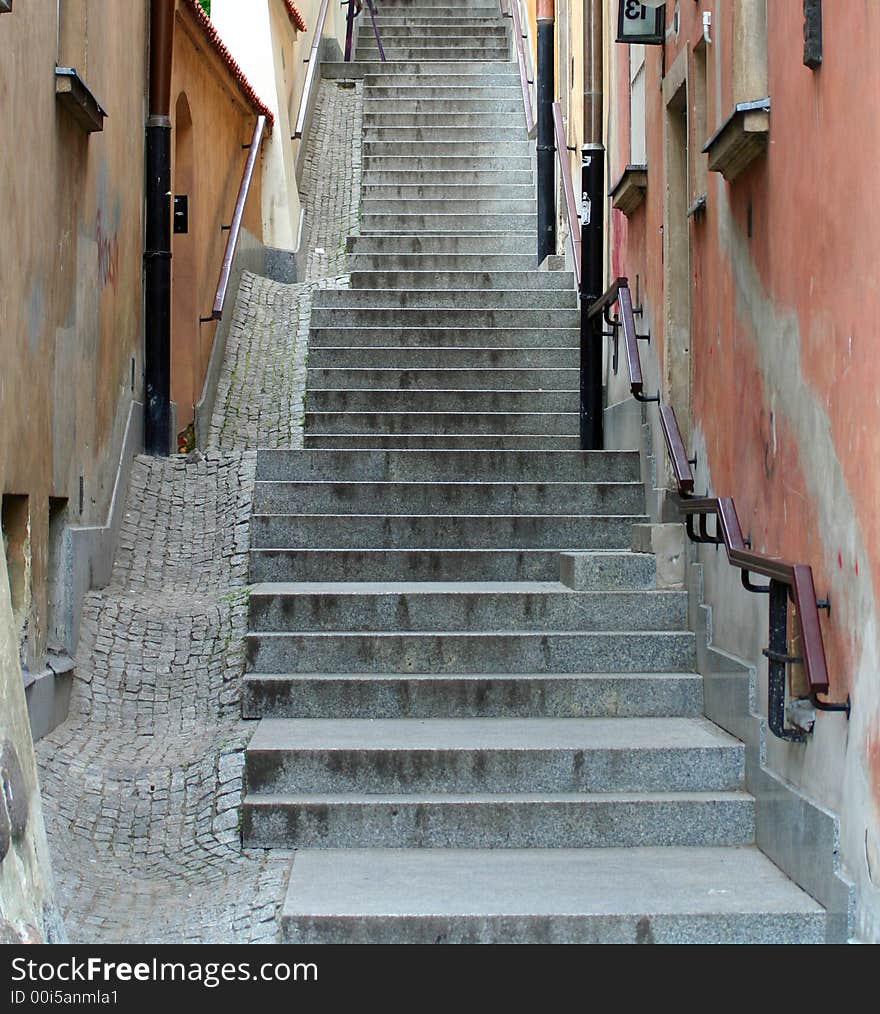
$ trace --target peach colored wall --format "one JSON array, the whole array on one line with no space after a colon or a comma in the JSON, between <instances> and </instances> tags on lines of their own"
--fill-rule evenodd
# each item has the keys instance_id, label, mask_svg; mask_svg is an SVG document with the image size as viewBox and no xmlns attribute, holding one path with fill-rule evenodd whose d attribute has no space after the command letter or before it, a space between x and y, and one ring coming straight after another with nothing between
<instances>
[{"instance_id":1,"label":"peach colored wall","mask_svg":"<svg viewBox=\"0 0 880 1014\"><path fill-rule=\"evenodd\" d=\"M198 324L198 316L210 317L228 233L220 230L230 222L248 153L241 148L250 141L257 113L242 95L224 63L206 41L187 6L179 3L176 15L172 80L172 127L179 97L185 95L190 108L195 169L189 205L189 237L172 237L172 302L181 295L174 290L180 282L195 289L194 320L182 323L180 313L175 317L172 338L172 399L177 407L177 427L180 432L193 418L193 407L200 398L217 324ZM262 239L261 206L261 173L256 171L242 224L254 235ZM172 191L178 194L175 161L175 131L172 135ZM185 250L187 241L191 249L190 257Z\"/></svg>"},{"instance_id":2,"label":"peach colored wall","mask_svg":"<svg viewBox=\"0 0 880 1014\"><path fill-rule=\"evenodd\" d=\"M769 94L772 102L769 148L732 184L709 172L706 216L690 223L692 421L703 476L715 493L734 495L743 525L758 550L810 563L821 595L830 590L834 606L830 619L821 619L835 700L852 693L854 715L849 725L838 716L821 715L807 748L770 744L769 764L809 795L840 813L844 861L859 890L859 929L867 938L880 938L880 645L877 598L880 587L880 375L875 345L880 316L879 255L880 203L873 197L880 136L875 96L880 92L880 12L863 3L824 5L824 64L816 73L803 65L803 6L800 0L773 0L767 4ZM611 214L611 271L633 277L638 272L654 338L651 355L663 356L663 101L660 86L661 54L659 47L648 52L647 105L648 197L630 220ZM713 10L713 42L708 51L708 133L732 111L733 3L720 0L712 3L680 3L681 31L666 40L665 68L701 38L700 8ZM753 643L757 656L767 630L743 631L740 606L715 601L715 637L732 650ZM620 64L610 118L612 132L626 123L625 61Z\"/></svg>"},{"instance_id":3,"label":"peach colored wall","mask_svg":"<svg viewBox=\"0 0 880 1014\"><path fill-rule=\"evenodd\" d=\"M27 610L29 617L28 666L40 666L46 645L48 497L69 498L71 523L104 523L130 401L141 396L141 372L144 136L146 68L146 1L126 0L126 18L107 18L103 0L81 0L65 10L77 15L76 33L63 33L59 54L55 3L18 3L0 21L0 217L4 225L0 322L0 492L29 495L32 567ZM85 134L60 105L53 90L55 62L73 63L108 113L103 132ZM84 503L81 515L78 508L79 476L83 475ZM130 385L131 357L136 359L134 392Z\"/></svg>"}]
</instances>

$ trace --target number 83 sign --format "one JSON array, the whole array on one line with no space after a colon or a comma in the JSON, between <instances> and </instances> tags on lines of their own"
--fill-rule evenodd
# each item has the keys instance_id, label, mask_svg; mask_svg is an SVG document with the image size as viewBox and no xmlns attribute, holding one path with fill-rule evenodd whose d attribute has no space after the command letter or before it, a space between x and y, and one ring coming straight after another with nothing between
<instances>
[{"instance_id":1,"label":"number 83 sign","mask_svg":"<svg viewBox=\"0 0 880 1014\"><path fill-rule=\"evenodd\" d=\"M632 44L663 44L665 29L665 5L653 3L646 4L636 0L619 0L617 42Z\"/></svg>"}]
</instances>

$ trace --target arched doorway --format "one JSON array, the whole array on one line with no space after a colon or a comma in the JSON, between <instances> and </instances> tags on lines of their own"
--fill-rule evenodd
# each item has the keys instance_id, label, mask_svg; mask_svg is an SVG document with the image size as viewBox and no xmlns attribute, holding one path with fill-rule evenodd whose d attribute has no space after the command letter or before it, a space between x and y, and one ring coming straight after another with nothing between
<instances>
[{"instance_id":1,"label":"arched doorway","mask_svg":"<svg viewBox=\"0 0 880 1014\"><path fill-rule=\"evenodd\" d=\"M174 199L174 221L172 241L171 393L171 398L176 406L176 439L194 422L194 406L200 394L197 388L199 349L199 326L198 285L195 232L196 186L193 144L193 124L190 106L185 92L177 98L174 121L174 161L172 169L172 187Z\"/></svg>"}]
</instances>

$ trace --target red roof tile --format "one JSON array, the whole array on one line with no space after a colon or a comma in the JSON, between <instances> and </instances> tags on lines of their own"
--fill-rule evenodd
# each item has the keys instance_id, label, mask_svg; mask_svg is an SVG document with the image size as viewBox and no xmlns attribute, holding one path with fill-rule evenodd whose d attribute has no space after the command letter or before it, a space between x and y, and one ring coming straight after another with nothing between
<instances>
[{"instance_id":1,"label":"red roof tile","mask_svg":"<svg viewBox=\"0 0 880 1014\"><path fill-rule=\"evenodd\" d=\"M308 31L302 16L294 4L289 0L283 0L290 18L296 29L302 32Z\"/></svg>"},{"instance_id":2,"label":"red roof tile","mask_svg":"<svg viewBox=\"0 0 880 1014\"><path fill-rule=\"evenodd\" d=\"M200 27L205 38L227 66L241 93L256 112L266 117L268 127L270 131L274 121L273 113L259 97L236 61L224 43L209 17L205 13L198 0L182 0L182 4L188 9Z\"/></svg>"}]
</instances>

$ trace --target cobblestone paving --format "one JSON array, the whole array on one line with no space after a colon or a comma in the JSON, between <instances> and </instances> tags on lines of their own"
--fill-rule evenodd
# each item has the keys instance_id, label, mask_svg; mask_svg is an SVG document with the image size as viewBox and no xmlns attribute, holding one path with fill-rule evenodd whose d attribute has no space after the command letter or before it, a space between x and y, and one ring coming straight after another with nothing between
<instances>
[{"instance_id":1,"label":"cobblestone paving","mask_svg":"<svg viewBox=\"0 0 880 1014\"><path fill-rule=\"evenodd\" d=\"M304 178L308 251L306 281L289 286L245 274L236 302L207 453L161 459L139 457L134 464L111 585L86 597L69 720L37 744L44 806L60 902L71 942L274 942L277 937L277 910L283 896L291 856L280 851L242 850L238 828L244 749L254 727L239 718L239 697L247 622L248 533L257 446L301 446L309 306L314 288L343 286L345 237L357 229L362 85L346 88L330 80L322 83Z\"/></svg>"},{"instance_id":2,"label":"cobblestone paving","mask_svg":"<svg viewBox=\"0 0 880 1014\"><path fill-rule=\"evenodd\" d=\"M322 82L303 173L301 195L305 209L305 281L287 285L248 273L242 279L227 341L226 353L219 383L209 448L236 449L264 447L301 447L311 293L318 288L348 288L349 280L345 270L346 238L359 232L363 82L338 82L330 80Z\"/></svg>"}]
</instances>

